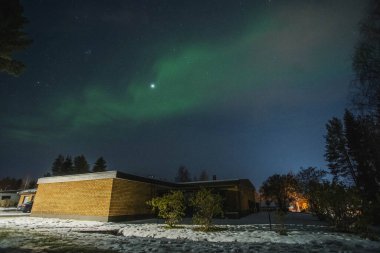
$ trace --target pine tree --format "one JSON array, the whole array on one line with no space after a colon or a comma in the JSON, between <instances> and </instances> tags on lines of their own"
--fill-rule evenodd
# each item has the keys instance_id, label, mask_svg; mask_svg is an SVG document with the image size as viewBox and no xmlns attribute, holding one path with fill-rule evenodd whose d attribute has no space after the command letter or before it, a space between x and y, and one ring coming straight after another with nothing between
<instances>
[{"instance_id":1,"label":"pine tree","mask_svg":"<svg viewBox=\"0 0 380 253\"><path fill-rule=\"evenodd\" d=\"M340 177L344 178L353 183L357 186L357 172L353 162L349 154L347 140L344 130L343 125L340 119L334 117L334 118L330 120L326 126L327 130L326 141L326 148L325 157L328 162L328 166L331 172L336 178Z\"/></svg>"},{"instance_id":2,"label":"pine tree","mask_svg":"<svg viewBox=\"0 0 380 253\"><path fill-rule=\"evenodd\" d=\"M67 156L64 161L63 163L62 170L63 175L68 175L73 174L73 164L71 156Z\"/></svg>"},{"instance_id":3,"label":"pine tree","mask_svg":"<svg viewBox=\"0 0 380 253\"><path fill-rule=\"evenodd\" d=\"M5 72L12 75L17 76L22 72L25 67L25 65L21 62L13 59L13 53L24 49L31 44L31 40L27 38L25 33L22 30L24 25L27 21L25 17L22 16L23 9L21 5L19 0L2 0L0 3L0 71Z\"/></svg>"},{"instance_id":4,"label":"pine tree","mask_svg":"<svg viewBox=\"0 0 380 253\"><path fill-rule=\"evenodd\" d=\"M379 109L380 103L380 26L380 2L377 0L371 0L369 6L369 12L365 19L361 21L360 30L360 38L356 46L352 65L356 75L356 80L354 80L354 85L356 83L357 91L354 95L354 99L353 101L355 106L367 113L373 114Z\"/></svg>"},{"instance_id":5,"label":"pine tree","mask_svg":"<svg viewBox=\"0 0 380 253\"><path fill-rule=\"evenodd\" d=\"M199 177L199 181L207 181L209 180L209 176L206 170L202 170L200 175Z\"/></svg>"},{"instance_id":6,"label":"pine tree","mask_svg":"<svg viewBox=\"0 0 380 253\"><path fill-rule=\"evenodd\" d=\"M64 171L63 170L64 157L62 155L58 155L58 156L55 160L52 165L51 171L53 176L58 176L63 175Z\"/></svg>"},{"instance_id":7,"label":"pine tree","mask_svg":"<svg viewBox=\"0 0 380 253\"><path fill-rule=\"evenodd\" d=\"M101 157L97 159L93 167L92 171L95 172L101 172L106 171L107 167L106 162L103 158L104 157Z\"/></svg>"},{"instance_id":8,"label":"pine tree","mask_svg":"<svg viewBox=\"0 0 380 253\"><path fill-rule=\"evenodd\" d=\"M84 155L81 155L74 158L74 167L73 172L76 173L87 173L91 172L89 170L90 167Z\"/></svg>"},{"instance_id":9,"label":"pine tree","mask_svg":"<svg viewBox=\"0 0 380 253\"><path fill-rule=\"evenodd\" d=\"M191 180L190 172L188 170L185 166L180 166L177 173L177 177L175 179L176 182L190 182Z\"/></svg>"}]
</instances>

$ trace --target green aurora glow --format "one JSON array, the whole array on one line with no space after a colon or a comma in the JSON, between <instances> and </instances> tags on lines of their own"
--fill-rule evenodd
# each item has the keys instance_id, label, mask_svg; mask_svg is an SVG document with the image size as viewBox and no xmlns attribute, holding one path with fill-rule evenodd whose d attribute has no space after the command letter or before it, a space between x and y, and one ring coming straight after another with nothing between
<instances>
[{"instance_id":1,"label":"green aurora glow","mask_svg":"<svg viewBox=\"0 0 380 253\"><path fill-rule=\"evenodd\" d=\"M94 78L81 87L81 96L74 96L69 91L65 96L60 95L48 100L48 106L40 109L39 116L12 118L13 125L24 125L28 122L27 127L10 129L10 135L19 139L40 139L39 134L46 129L46 123L42 119L50 119L48 124L59 127L59 131L49 131L42 139L60 136L87 128L111 124L115 122L132 122L136 124L153 120L161 120L222 105L226 103L240 103L239 97L246 99L245 103L249 104L249 94L253 94L260 89L281 89L285 86L302 88L313 87L314 82L319 82L319 90L327 80L333 79L346 71L347 63L333 60L347 51L338 44L325 48L324 38L336 41L342 40L334 33L345 17L337 18L334 26L329 25L329 20L321 21L318 13L308 10L308 23L304 23L305 13L295 12L289 8L281 15L268 17L264 15L253 22L240 34L235 34L222 40L208 40L182 45L181 50L175 53L160 54L151 66L144 66L145 72L128 79L120 76L118 83L114 83L111 90L104 80ZM311 26L316 23L327 26L325 30L314 31ZM149 87L151 82L157 83L155 90Z\"/></svg>"}]
</instances>

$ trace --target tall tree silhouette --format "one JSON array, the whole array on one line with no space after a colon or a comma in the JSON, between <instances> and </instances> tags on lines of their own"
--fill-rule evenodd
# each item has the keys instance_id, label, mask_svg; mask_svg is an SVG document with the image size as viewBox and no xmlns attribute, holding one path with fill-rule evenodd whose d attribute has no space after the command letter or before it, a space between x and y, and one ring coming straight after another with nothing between
<instances>
[{"instance_id":1,"label":"tall tree silhouette","mask_svg":"<svg viewBox=\"0 0 380 253\"><path fill-rule=\"evenodd\" d=\"M356 79L354 82L358 88L356 93L354 95L354 105L360 109L370 113L379 113L380 105L380 2L377 0L371 0L369 7L369 12L365 19L360 23L360 38L356 46L352 64L356 75Z\"/></svg>"},{"instance_id":2,"label":"tall tree silhouette","mask_svg":"<svg viewBox=\"0 0 380 253\"><path fill-rule=\"evenodd\" d=\"M209 176L206 170L202 170L200 175L199 177L199 181L207 181L209 180Z\"/></svg>"},{"instance_id":3,"label":"tall tree silhouette","mask_svg":"<svg viewBox=\"0 0 380 253\"><path fill-rule=\"evenodd\" d=\"M66 157L63 163L62 168L63 175L68 175L73 174L73 162L71 156L66 156Z\"/></svg>"},{"instance_id":4,"label":"tall tree silhouette","mask_svg":"<svg viewBox=\"0 0 380 253\"><path fill-rule=\"evenodd\" d=\"M275 174L269 177L262 185L260 189L260 192L265 198L275 202L281 210L287 210L287 204L292 201L292 197L298 188L298 183L295 176L289 173L290 174L283 175Z\"/></svg>"},{"instance_id":5,"label":"tall tree silhouette","mask_svg":"<svg viewBox=\"0 0 380 253\"><path fill-rule=\"evenodd\" d=\"M27 23L27 19L22 16L23 9L21 5L19 0L1 0L0 3L0 71L16 76L20 75L25 67L25 65L20 61L13 59L13 53L24 49L33 42L27 38L26 34L22 30L25 23Z\"/></svg>"},{"instance_id":6,"label":"tall tree silhouette","mask_svg":"<svg viewBox=\"0 0 380 253\"><path fill-rule=\"evenodd\" d=\"M63 167L64 160L65 160L63 156L62 155L58 155L58 156L54 161L52 165L51 171L53 176L59 176L64 174Z\"/></svg>"},{"instance_id":7,"label":"tall tree silhouette","mask_svg":"<svg viewBox=\"0 0 380 253\"><path fill-rule=\"evenodd\" d=\"M182 165L183 166L180 166L177 172L177 175L175 179L176 182L190 182L191 180L191 178L190 173L186 167Z\"/></svg>"},{"instance_id":8,"label":"tall tree silhouette","mask_svg":"<svg viewBox=\"0 0 380 253\"><path fill-rule=\"evenodd\" d=\"M107 167L106 162L103 157L101 157L97 159L93 167L93 172L101 172L106 171Z\"/></svg>"},{"instance_id":9,"label":"tall tree silhouette","mask_svg":"<svg viewBox=\"0 0 380 253\"><path fill-rule=\"evenodd\" d=\"M88 173L90 167L84 155L80 155L74 158L74 167L73 172L76 173Z\"/></svg>"}]
</instances>

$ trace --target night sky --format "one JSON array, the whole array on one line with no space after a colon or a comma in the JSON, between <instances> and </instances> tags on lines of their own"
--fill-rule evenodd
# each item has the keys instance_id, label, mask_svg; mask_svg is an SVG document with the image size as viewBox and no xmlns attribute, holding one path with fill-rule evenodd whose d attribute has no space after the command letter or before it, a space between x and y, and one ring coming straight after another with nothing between
<instances>
[{"instance_id":1,"label":"night sky","mask_svg":"<svg viewBox=\"0 0 380 253\"><path fill-rule=\"evenodd\" d=\"M14 56L28 66L19 78L0 73L0 141L0 177L10 176L21 177L29 176L40 177L50 169L52 161L60 154L73 156L84 154L92 165L100 155L106 159L109 168L144 176L150 175L173 180L180 165L185 165L197 177L203 168L211 175L216 174L219 179L236 178L249 178L257 187L269 176L275 173L297 172L300 167L315 166L325 169L324 148L325 125L332 116L341 116L349 102L350 81L354 78L350 63L358 36L358 23L365 14L367 1L350 0L248 1L229 0L152 1L79 1L25 1L21 2L29 22L24 29L34 43L28 48Z\"/></svg>"}]
</instances>

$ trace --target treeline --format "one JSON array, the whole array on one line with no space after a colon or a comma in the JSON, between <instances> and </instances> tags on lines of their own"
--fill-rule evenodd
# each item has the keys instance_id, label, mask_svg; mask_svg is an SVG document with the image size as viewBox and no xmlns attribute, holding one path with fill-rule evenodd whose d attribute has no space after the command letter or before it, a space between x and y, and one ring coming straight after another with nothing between
<instances>
[{"instance_id":1,"label":"treeline","mask_svg":"<svg viewBox=\"0 0 380 253\"><path fill-rule=\"evenodd\" d=\"M8 177L6 177L1 179L0 180L0 190L4 191L5 190L15 190L28 189L35 188L36 186L36 181L33 179L20 179Z\"/></svg>"},{"instance_id":2,"label":"treeline","mask_svg":"<svg viewBox=\"0 0 380 253\"><path fill-rule=\"evenodd\" d=\"M332 118L327 124L326 147L326 158L330 172L334 178L333 182L325 187L324 193L329 192L342 197L336 200L352 207L351 213L357 214L353 221L364 228L369 224L380 224L380 45L380 1L371 0L369 7L369 13L360 25L360 38L355 48L352 67L355 73L353 99L350 108L346 110L342 120L336 117Z\"/></svg>"},{"instance_id":3,"label":"treeline","mask_svg":"<svg viewBox=\"0 0 380 253\"><path fill-rule=\"evenodd\" d=\"M54 161L51 168L51 171L43 176L58 176L65 175L78 174L94 172L101 172L107 170L107 165L105 159L101 157L97 159L91 169L90 165L84 155L75 156L73 160L72 157L68 155L65 158L63 155L59 155Z\"/></svg>"},{"instance_id":4,"label":"treeline","mask_svg":"<svg viewBox=\"0 0 380 253\"><path fill-rule=\"evenodd\" d=\"M202 170L199 176L194 175L192 179L189 169L188 169L184 165L180 166L177 172L177 174L175 178L175 182L182 182L201 181L206 181L210 180L208 172L206 170Z\"/></svg>"}]
</instances>

